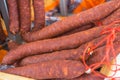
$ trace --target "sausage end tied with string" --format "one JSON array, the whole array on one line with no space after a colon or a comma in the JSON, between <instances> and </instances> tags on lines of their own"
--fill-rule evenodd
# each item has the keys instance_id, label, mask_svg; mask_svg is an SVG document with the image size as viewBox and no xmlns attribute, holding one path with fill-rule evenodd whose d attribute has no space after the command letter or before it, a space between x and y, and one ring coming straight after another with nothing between
<instances>
[{"instance_id":1,"label":"sausage end tied with string","mask_svg":"<svg viewBox=\"0 0 120 80\"><path fill-rule=\"evenodd\" d=\"M82 58L83 63L86 68L86 72L87 74L94 73L96 76L105 77L103 78L114 79L119 77L114 77L117 71L119 71L120 69L116 68L119 66L120 66L120 65L116 63L116 56L117 56L115 52L115 50L113 44L114 41L116 37L116 32L120 32L120 25L116 26L118 27L111 27L113 28L109 27L115 25L120 24L120 19L118 20L117 20L106 26L106 27L101 33L101 35L107 34L105 38L95 45L91 47L87 46L85 50L84 51L83 56L83 60ZM101 61L97 63L91 65L87 65L86 60L85 62L85 57L86 53L91 56L94 54L94 49L95 49L100 45L103 43L104 41L106 43L105 48L105 54ZM110 70L112 69L110 69L110 65L115 65L116 66L115 70L111 70L114 71L115 73L111 76L105 76L100 74L95 71L96 69L97 68L102 65L104 64L107 65ZM112 53L113 57L114 60L115 58L115 64L111 64L110 61L110 53Z\"/></svg>"}]
</instances>

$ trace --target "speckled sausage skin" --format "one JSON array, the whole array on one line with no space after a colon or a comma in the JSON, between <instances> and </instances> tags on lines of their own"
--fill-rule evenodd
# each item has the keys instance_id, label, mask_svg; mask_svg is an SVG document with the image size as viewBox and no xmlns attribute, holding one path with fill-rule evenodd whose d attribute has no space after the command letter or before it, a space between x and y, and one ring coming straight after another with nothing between
<instances>
[{"instance_id":1,"label":"speckled sausage skin","mask_svg":"<svg viewBox=\"0 0 120 80\"><path fill-rule=\"evenodd\" d=\"M17 48L20 44L19 44L16 42L11 40L11 41L8 42L8 46L9 50Z\"/></svg>"},{"instance_id":2,"label":"speckled sausage skin","mask_svg":"<svg viewBox=\"0 0 120 80\"><path fill-rule=\"evenodd\" d=\"M65 33L60 36L64 36L76 33L82 31L87 30L95 26L93 25L95 24L90 23L92 24L88 24L75 29Z\"/></svg>"},{"instance_id":3,"label":"speckled sausage skin","mask_svg":"<svg viewBox=\"0 0 120 80\"><path fill-rule=\"evenodd\" d=\"M71 79L68 80L104 80L104 78L97 76L92 73L90 74L84 74L81 76L77 78ZM100 73L99 73L99 74L103 75ZM61 78L61 80L62 80L62 79Z\"/></svg>"},{"instance_id":4,"label":"speckled sausage skin","mask_svg":"<svg viewBox=\"0 0 120 80\"><path fill-rule=\"evenodd\" d=\"M101 24L103 25L107 25L116 20L120 18L120 9L117 9L117 10L112 13L112 14L105 18L101 20ZM87 26L83 26L79 28L75 29L64 34L62 35L67 35L71 34L84 30L88 29L93 27L93 25L85 25Z\"/></svg>"},{"instance_id":5,"label":"speckled sausage skin","mask_svg":"<svg viewBox=\"0 0 120 80\"><path fill-rule=\"evenodd\" d=\"M32 42L30 43L28 43L21 45L15 49L14 50L10 50L6 56L4 57L3 62L3 63L7 64L11 64L15 62L15 61L28 56L38 54L49 52L57 51L62 50L76 48L80 46L82 44L100 36L101 34L100 35L101 31L107 26L99 26L101 27L97 27L84 31L80 32L70 35L56 38L44 40Z\"/></svg>"},{"instance_id":6,"label":"speckled sausage skin","mask_svg":"<svg viewBox=\"0 0 120 80\"><path fill-rule=\"evenodd\" d=\"M118 8L120 7L120 1L118 0L111 0L111 1L101 4L95 7L85 11L81 12L78 14L73 15L60 21L56 21L58 22L51 24L53 25L49 25L49 26L42 29L43 30L38 30L37 32L29 33L25 34L23 37L23 39L30 42L30 41L34 41L39 40L51 38L62 34L69 31L77 28L86 24L90 23L94 21L99 20L107 16Z\"/></svg>"},{"instance_id":7,"label":"speckled sausage skin","mask_svg":"<svg viewBox=\"0 0 120 80\"><path fill-rule=\"evenodd\" d=\"M6 38L6 36L3 30L2 25L0 20L0 42L4 42Z\"/></svg>"},{"instance_id":8,"label":"speckled sausage skin","mask_svg":"<svg viewBox=\"0 0 120 80\"><path fill-rule=\"evenodd\" d=\"M107 25L116 20L120 18L120 9L116 9L118 10L115 10L112 14L105 18L101 20L102 24L103 25ZM71 34L84 30L88 29L94 26L95 25L85 25L87 26L83 26L74 30L71 31L64 34L62 35L67 35Z\"/></svg>"},{"instance_id":9,"label":"speckled sausage skin","mask_svg":"<svg viewBox=\"0 0 120 80\"><path fill-rule=\"evenodd\" d=\"M105 35L104 35L91 41L82 45L79 47L75 49L68 50L64 50L50 53L40 55L30 56L23 59L19 62L19 66L22 66L30 64L37 63L45 61L58 60L65 60L63 59L70 60L82 60L83 53L86 47L89 46L90 49L92 45L93 46L97 44L99 42L104 38L107 36ZM118 41L120 38L120 33L118 33L116 38L115 41ZM98 49L97 48L101 47L105 45L105 43L102 43L101 45L96 48L97 50L95 51L99 50L98 51L100 50ZM89 55L86 54L86 61L88 59Z\"/></svg>"},{"instance_id":10,"label":"speckled sausage skin","mask_svg":"<svg viewBox=\"0 0 120 80\"><path fill-rule=\"evenodd\" d=\"M103 20L102 23L104 25L110 24L112 22L118 19L120 19L120 8L115 11L110 15Z\"/></svg>"},{"instance_id":11,"label":"speckled sausage skin","mask_svg":"<svg viewBox=\"0 0 120 80\"><path fill-rule=\"evenodd\" d=\"M14 74L23 76L32 78L37 79L45 79L60 78L69 79L77 77L83 74L85 71L84 65L79 61L65 60L55 60L53 61L42 62L40 63L34 64L22 67L8 69L2 72L4 72Z\"/></svg>"},{"instance_id":12,"label":"speckled sausage skin","mask_svg":"<svg viewBox=\"0 0 120 80\"><path fill-rule=\"evenodd\" d=\"M21 33L24 33L30 31L31 23L31 12L30 9L31 11L30 6L30 0L23 0L25 1L21 0L18 0L19 7L20 17L20 29Z\"/></svg>"},{"instance_id":13,"label":"speckled sausage skin","mask_svg":"<svg viewBox=\"0 0 120 80\"><path fill-rule=\"evenodd\" d=\"M17 0L7 0L8 7L9 17L9 28L11 33L16 34L18 31L19 33L19 20L18 7Z\"/></svg>"},{"instance_id":14,"label":"speckled sausage skin","mask_svg":"<svg viewBox=\"0 0 120 80\"><path fill-rule=\"evenodd\" d=\"M84 74L77 78L69 79L67 79L67 80L104 80L104 78L98 76L93 74L93 73L89 74ZM66 80L66 79L52 79L53 80ZM102 74L98 72L98 73L102 75ZM103 76L104 76L104 75L103 74Z\"/></svg>"},{"instance_id":15,"label":"speckled sausage skin","mask_svg":"<svg viewBox=\"0 0 120 80\"><path fill-rule=\"evenodd\" d=\"M105 55L105 50L106 48L105 47L101 47L100 49L99 47L97 51L96 49L91 57L89 57L89 59L87 60L87 64L90 65L101 61ZM116 55L117 56L120 52L120 41L119 40L114 43L114 47ZM111 61L113 58L113 54L109 54L110 58ZM101 65L100 64L100 66L101 66Z\"/></svg>"},{"instance_id":16,"label":"speckled sausage skin","mask_svg":"<svg viewBox=\"0 0 120 80\"><path fill-rule=\"evenodd\" d=\"M34 30L37 30L42 28L45 27L45 15L44 4L44 0L33 0L34 11L35 15L34 13L35 18L34 23L35 23L34 28Z\"/></svg>"},{"instance_id":17,"label":"speckled sausage skin","mask_svg":"<svg viewBox=\"0 0 120 80\"><path fill-rule=\"evenodd\" d=\"M23 66L35 63L46 62L44 61L58 60L81 60L82 59L82 55L84 50L87 46L85 45L81 45L83 46L78 47L80 48L67 50L58 51L50 53L42 54L41 55L29 56L21 60L18 64L18 66ZM86 58L87 59L89 55L87 55Z\"/></svg>"}]
</instances>

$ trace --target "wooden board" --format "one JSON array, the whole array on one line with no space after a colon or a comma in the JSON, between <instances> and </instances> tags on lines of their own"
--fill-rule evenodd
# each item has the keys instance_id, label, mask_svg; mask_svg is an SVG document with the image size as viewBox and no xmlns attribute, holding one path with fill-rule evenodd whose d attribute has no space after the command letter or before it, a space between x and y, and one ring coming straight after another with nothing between
<instances>
[{"instance_id":1,"label":"wooden board","mask_svg":"<svg viewBox=\"0 0 120 80\"><path fill-rule=\"evenodd\" d=\"M0 72L0 80L36 80L34 79L24 77L11 74L7 74L7 73Z\"/></svg>"}]
</instances>

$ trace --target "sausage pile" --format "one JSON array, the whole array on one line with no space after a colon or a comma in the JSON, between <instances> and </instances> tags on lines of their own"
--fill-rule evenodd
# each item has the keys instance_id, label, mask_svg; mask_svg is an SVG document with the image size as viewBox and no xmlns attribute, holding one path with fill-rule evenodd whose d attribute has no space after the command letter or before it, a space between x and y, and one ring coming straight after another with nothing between
<instances>
[{"instance_id":1,"label":"sausage pile","mask_svg":"<svg viewBox=\"0 0 120 80\"><path fill-rule=\"evenodd\" d=\"M14 42L10 42L9 45L10 50L9 50L7 55L3 58L2 64L13 65L15 64L16 66L17 67L8 69L4 70L1 70L4 72L18 75L28 77L35 79L39 79L46 80L44 79L57 80L102 80L107 77L112 78L112 77L107 76L100 73L98 69L99 69L104 65L102 64L106 64L110 66L109 64L120 52L120 1L118 0L112 0L85 11L75 14L64 19L60 21L58 21L46 27L45 26L45 20L44 1L42 0L33 0L34 14L35 19L34 20L34 28L31 28L31 5L30 0L7 0L8 2L10 21L10 31L14 34L20 32L20 34L25 42L24 44L18 44ZM17 15L15 16L12 15Z\"/></svg>"},{"instance_id":2,"label":"sausage pile","mask_svg":"<svg viewBox=\"0 0 120 80\"><path fill-rule=\"evenodd\" d=\"M32 22L31 18L32 16L31 17L32 12L31 14L32 11L30 10L34 10L35 15L33 15L35 18L33 21L34 21L34 27L36 30L39 29L43 28L45 25L45 17L44 4L44 0L23 0L25 1L19 0L7 0L9 15L9 24L10 32L13 34L19 33L19 31L21 35L25 35L24 34L31 31L31 26ZM32 6L34 9L31 9ZM34 30L33 28L32 32Z\"/></svg>"}]
</instances>

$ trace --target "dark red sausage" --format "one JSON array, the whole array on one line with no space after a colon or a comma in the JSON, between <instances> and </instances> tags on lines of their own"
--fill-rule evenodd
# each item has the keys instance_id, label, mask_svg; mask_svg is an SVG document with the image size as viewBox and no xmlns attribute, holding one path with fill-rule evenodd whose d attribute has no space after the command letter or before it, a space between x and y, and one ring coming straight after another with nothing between
<instances>
[{"instance_id":1,"label":"dark red sausage","mask_svg":"<svg viewBox=\"0 0 120 80\"><path fill-rule=\"evenodd\" d=\"M25 1L21 0L18 0L19 7L20 19L20 29L21 33L24 33L30 31L31 23L31 12L30 9L31 11L30 6L30 0L23 0Z\"/></svg>"},{"instance_id":2,"label":"dark red sausage","mask_svg":"<svg viewBox=\"0 0 120 80\"><path fill-rule=\"evenodd\" d=\"M82 31L87 30L95 26L92 24L87 24L89 25L85 25L81 27L75 29L65 33L66 34L64 34L60 36L64 36L76 33Z\"/></svg>"},{"instance_id":3,"label":"dark red sausage","mask_svg":"<svg viewBox=\"0 0 120 80\"><path fill-rule=\"evenodd\" d=\"M120 8L115 11L110 15L103 20L102 23L104 25L110 24L112 22L118 19L120 19Z\"/></svg>"},{"instance_id":4,"label":"dark red sausage","mask_svg":"<svg viewBox=\"0 0 120 80\"><path fill-rule=\"evenodd\" d=\"M48 27L43 28L43 29L36 32L30 33L25 34L27 35L23 35L23 39L30 42L30 41L34 41L39 40L51 38L62 34L69 31L77 28L86 24L88 24L97 20L99 20L107 16L117 9L118 8L120 7L120 1L118 0L111 0L111 1L101 4L95 7L88 10L82 12L78 14L73 15L60 21L56 21L58 22L51 24L53 25L49 25Z\"/></svg>"},{"instance_id":5,"label":"dark red sausage","mask_svg":"<svg viewBox=\"0 0 120 80\"><path fill-rule=\"evenodd\" d=\"M88 66L89 65L100 62L103 58L105 55L105 51L106 47L100 47L102 48L98 48L98 49L94 51L93 55L90 57L89 58L87 61ZM120 41L119 40L115 42L114 45L116 55L118 55L120 52ZM111 54L113 53L109 54L110 58L111 61L113 58L113 54ZM101 66L101 65L100 64L100 66Z\"/></svg>"},{"instance_id":6,"label":"dark red sausage","mask_svg":"<svg viewBox=\"0 0 120 80\"><path fill-rule=\"evenodd\" d=\"M100 36L100 32L106 27L104 26L100 26L102 27L98 27L94 28L81 32L70 35L57 38L44 40L34 42L28 43L21 45L15 49L14 50L10 50L6 56L4 57L3 62L3 63L7 64L11 64L22 58L32 55L39 54L43 53L56 51L61 50L70 49L78 47L82 44Z\"/></svg>"},{"instance_id":7,"label":"dark red sausage","mask_svg":"<svg viewBox=\"0 0 120 80\"><path fill-rule=\"evenodd\" d=\"M99 42L104 38L107 36L105 35L102 36L91 41L87 43L82 45L78 48L69 50L64 50L50 53L46 54L31 56L27 57L21 60L19 64L21 66L30 64L42 62L47 61L55 60L60 59L75 60L82 60L83 53L86 47L89 46L90 47L97 44ZM116 40L114 41L118 41L120 38L120 34L118 34ZM100 50L99 49L96 50L98 55L99 53L100 55ZM99 47L103 46L104 45L106 44L104 43L102 43ZM87 59L89 55L86 54L86 59ZM101 51L103 49L102 47Z\"/></svg>"},{"instance_id":8,"label":"dark red sausage","mask_svg":"<svg viewBox=\"0 0 120 80\"><path fill-rule=\"evenodd\" d=\"M40 55L30 56L25 58L20 61L19 66L22 66L30 64L37 63L45 61L58 60L65 60L63 59L70 60L82 60L83 53L86 47L89 46L91 49L91 46L95 45L99 42L104 38L107 36L105 35L102 36L91 41L82 45L78 48L69 50L65 50L49 53ZM116 41L118 41L120 38L120 34L117 34L117 36L115 40ZM104 43L102 43L99 47L103 46L104 45L106 44ZM90 55L85 54L87 55L86 58L86 60L89 56ZM97 51L98 50L99 52L99 49L95 50ZM97 54L99 54L98 52Z\"/></svg>"},{"instance_id":9,"label":"dark red sausage","mask_svg":"<svg viewBox=\"0 0 120 80\"><path fill-rule=\"evenodd\" d=\"M68 80L104 80L104 78L98 76L92 73L90 74L84 74L81 76L77 78L71 79ZM99 73L99 74L103 75L100 73ZM62 80L62 79L61 78L61 80Z\"/></svg>"},{"instance_id":10,"label":"dark red sausage","mask_svg":"<svg viewBox=\"0 0 120 80\"><path fill-rule=\"evenodd\" d=\"M22 58L29 56L43 53L56 51L68 49L72 49L78 47L82 44L100 36L101 34L100 35L101 31L107 26L100 26L102 27L97 27L81 32L70 35L57 38L44 40L34 42L28 43L21 45L15 49L14 50L10 50L6 56L4 58L2 62L2 63L7 64L11 64ZM112 25L114 26L110 26L112 27L116 27L116 25Z\"/></svg>"},{"instance_id":11,"label":"dark red sausage","mask_svg":"<svg viewBox=\"0 0 120 80\"><path fill-rule=\"evenodd\" d=\"M14 74L23 76L32 78L37 79L47 79L58 78L62 78L69 79L77 77L81 75L85 72L85 69L83 65L80 61L64 60L54 60L56 61L51 61L43 62L39 63L26 66L22 67L8 69L2 72L4 72Z\"/></svg>"},{"instance_id":12,"label":"dark red sausage","mask_svg":"<svg viewBox=\"0 0 120 80\"><path fill-rule=\"evenodd\" d=\"M82 58L82 54L84 50L87 46L87 44L85 45L83 45L76 49L66 50L59 51L50 53L48 53L40 55L30 56L23 59L18 63L18 66L22 66L31 64L36 63L48 61L55 60L66 60L64 59L69 60L81 60ZM86 59L88 56L87 54Z\"/></svg>"},{"instance_id":13,"label":"dark red sausage","mask_svg":"<svg viewBox=\"0 0 120 80\"><path fill-rule=\"evenodd\" d=\"M16 34L19 30L19 20L18 7L17 0L7 0L8 7L9 17L9 28L11 33Z\"/></svg>"},{"instance_id":14,"label":"dark red sausage","mask_svg":"<svg viewBox=\"0 0 120 80\"><path fill-rule=\"evenodd\" d=\"M45 27L45 15L44 4L44 0L33 0L34 11L35 15L34 13L35 18L34 23L35 23L34 26L34 30L37 30L42 28Z\"/></svg>"},{"instance_id":15,"label":"dark red sausage","mask_svg":"<svg viewBox=\"0 0 120 80\"><path fill-rule=\"evenodd\" d=\"M11 41L8 42L8 47L10 50L13 49L17 48L20 44L16 42L11 40Z\"/></svg>"}]
</instances>

